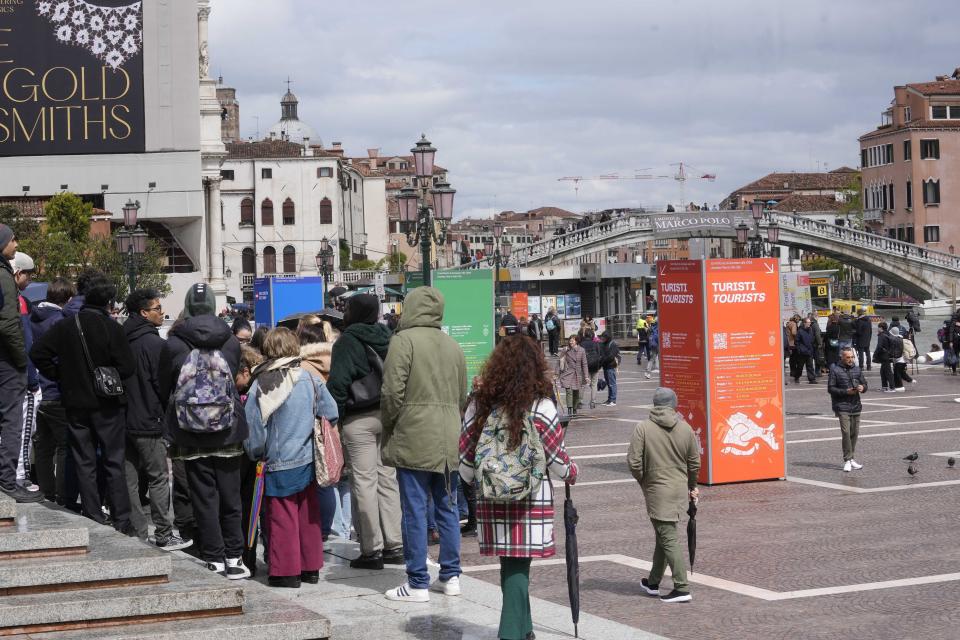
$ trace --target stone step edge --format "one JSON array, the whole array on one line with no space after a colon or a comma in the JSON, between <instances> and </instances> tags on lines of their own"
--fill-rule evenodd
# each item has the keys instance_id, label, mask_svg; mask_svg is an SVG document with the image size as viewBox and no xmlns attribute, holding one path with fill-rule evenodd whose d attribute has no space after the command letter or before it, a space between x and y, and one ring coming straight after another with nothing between
<instances>
[{"instance_id":1,"label":"stone step edge","mask_svg":"<svg viewBox=\"0 0 960 640\"><path fill-rule=\"evenodd\" d=\"M242 606L196 611L161 613L127 617L120 617L58 623L46 623L0 628L0 637L7 637L28 634L47 633L82 629L105 628L162 622L170 622L230 616L238 616L243 614Z\"/></svg>"},{"instance_id":2,"label":"stone step edge","mask_svg":"<svg viewBox=\"0 0 960 640\"><path fill-rule=\"evenodd\" d=\"M0 563L0 595L19 595L14 589L37 587L49 587L41 591L72 590L66 586L78 583L96 584L127 579L154 578L159 576L168 577L172 569L172 559L168 556L140 556L137 549L122 549L108 556L98 553L83 557L74 556L70 557L31 559L19 562ZM119 586L131 586L120 582ZM56 589L57 585L66 588Z\"/></svg>"},{"instance_id":3,"label":"stone step edge","mask_svg":"<svg viewBox=\"0 0 960 640\"><path fill-rule=\"evenodd\" d=\"M34 595L93 589L105 589L129 587L149 586L169 583L169 575L156 575L127 578L120 578L62 583L58 583L13 587L0 587L0 597Z\"/></svg>"},{"instance_id":4,"label":"stone step edge","mask_svg":"<svg viewBox=\"0 0 960 640\"><path fill-rule=\"evenodd\" d=\"M35 549L16 551L0 552L0 563L6 560L20 560L24 559L66 556L85 555L89 553L88 547L84 546L79 547L69 547L49 549Z\"/></svg>"}]
</instances>

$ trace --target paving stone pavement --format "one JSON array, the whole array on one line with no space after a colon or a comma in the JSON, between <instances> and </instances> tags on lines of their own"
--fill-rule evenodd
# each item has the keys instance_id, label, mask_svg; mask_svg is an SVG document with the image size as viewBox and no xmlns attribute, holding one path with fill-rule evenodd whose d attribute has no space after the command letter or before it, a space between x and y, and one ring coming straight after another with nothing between
<instances>
[{"instance_id":1,"label":"paving stone pavement","mask_svg":"<svg viewBox=\"0 0 960 640\"><path fill-rule=\"evenodd\" d=\"M691 587L695 598L692 604L665 605L642 594L639 586L653 551L653 536L640 490L626 468L625 455L634 424L645 416L657 381L645 380L629 355L622 367L618 406L588 411L568 429L566 442L581 467L581 479L573 494L581 515L578 533L581 557L616 556L622 561L599 560L582 563L582 608L591 614L674 639L865 638L960 638L960 560L956 540L960 485L960 469L947 469L946 457L933 454L960 450L960 382L937 366L922 369L905 393L879 394L879 369L867 373L872 391L864 396L864 417L857 457L865 469L843 474L838 422L831 412L825 382L786 386L788 480L704 487L698 518L698 556ZM563 565L534 566L531 587L533 596L562 605L567 600ZM463 541L463 565L473 569L496 560L479 556L475 540ZM901 458L915 450L920 453L920 473L911 479ZM470 576L497 584L497 570L469 572ZM557 526L558 550L563 551L563 526ZM819 595L802 590L828 589ZM836 587L848 587L852 592L838 593ZM736 583L723 586L716 578ZM870 584L903 580L892 585Z\"/></svg>"}]
</instances>

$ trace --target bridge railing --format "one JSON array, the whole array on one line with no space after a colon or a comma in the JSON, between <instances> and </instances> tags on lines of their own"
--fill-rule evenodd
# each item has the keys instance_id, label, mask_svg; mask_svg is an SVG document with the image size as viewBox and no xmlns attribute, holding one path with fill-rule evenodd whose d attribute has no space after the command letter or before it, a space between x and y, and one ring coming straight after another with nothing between
<instances>
[{"instance_id":1,"label":"bridge railing","mask_svg":"<svg viewBox=\"0 0 960 640\"><path fill-rule=\"evenodd\" d=\"M566 232L525 246L514 250L510 260L510 264L523 265L530 261L585 246L632 232L652 229L649 214L632 214L614 218L608 221L599 222L587 227Z\"/></svg>"}]
</instances>

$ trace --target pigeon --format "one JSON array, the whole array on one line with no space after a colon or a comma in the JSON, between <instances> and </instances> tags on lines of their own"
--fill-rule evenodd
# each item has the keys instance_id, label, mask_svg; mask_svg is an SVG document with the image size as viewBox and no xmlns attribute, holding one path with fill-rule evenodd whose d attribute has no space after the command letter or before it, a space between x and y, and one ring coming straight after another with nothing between
<instances>
[{"instance_id":1,"label":"pigeon","mask_svg":"<svg viewBox=\"0 0 960 640\"><path fill-rule=\"evenodd\" d=\"M949 468L954 468L954 467L956 463L956 459L953 457L949 457L947 460L947 464Z\"/></svg>"},{"instance_id":2,"label":"pigeon","mask_svg":"<svg viewBox=\"0 0 960 640\"><path fill-rule=\"evenodd\" d=\"M914 452L909 455L903 458L904 461L908 461L912 462L918 460L919 455L918 452Z\"/></svg>"},{"instance_id":3,"label":"pigeon","mask_svg":"<svg viewBox=\"0 0 960 640\"><path fill-rule=\"evenodd\" d=\"M912 476L916 475L919 471L919 470L918 466L912 463L908 466L907 470L908 474Z\"/></svg>"}]
</instances>

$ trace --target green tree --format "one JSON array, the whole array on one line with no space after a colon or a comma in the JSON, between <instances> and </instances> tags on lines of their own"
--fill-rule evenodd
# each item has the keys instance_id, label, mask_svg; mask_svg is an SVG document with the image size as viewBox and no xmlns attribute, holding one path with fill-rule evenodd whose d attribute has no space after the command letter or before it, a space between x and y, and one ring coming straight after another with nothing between
<instances>
[{"instance_id":1,"label":"green tree","mask_svg":"<svg viewBox=\"0 0 960 640\"><path fill-rule=\"evenodd\" d=\"M375 264L375 270L381 270L386 269L391 272L401 272L408 261L408 257L402 251L383 258Z\"/></svg>"},{"instance_id":2,"label":"green tree","mask_svg":"<svg viewBox=\"0 0 960 640\"><path fill-rule=\"evenodd\" d=\"M128 269L126 263L126 257L117 251L115 237L97 237L87 240L86 251L87 260L84 266L96 269L106 274L117 287L119 301L124 300L129 293ZM158 290L162 296L168 295L171 290L167 275L163 270L167 263L166 252L156 240L149 240L146 253L137 259L137 272L135 288L153 288Z\"/></svg>"},{"instance_id":3,"label":"green tree","mask_svg":"<svg viewBox=\"0 0 960 640\"><path fill-rule=\"evenodd\" d=\"M93 207L91 203L85 202L78 196L72 193L66 192L52 197L44 208L47 228L48 233L62 233L73 242L79 244L85 243L89 237Z\"/></svg>"},{"instance_id":4,"label":"green tree","mask_svg":"<svg viewBox=\"0 0 960 640\"><path fill-rule=\"evenodd\" d=\"M19 208L13 205L0 205L0 223L5 224L13 230L16 236L21 243L34 241L41 231L41 226L39 220L23 214Z\"/></svg>"},{"instance_id":5,"label":"green tree","mask_svg":"<svg viewBox=\"0 0 960 640\"><path fill-rule=\"evenodd\" d=\"M862 176L859 171L852 174L850 180L844 190L845 200L841 203L840 212L851 224L855 229L864 229L862 182Z\"/></svg>"},{"instance_id":6,"label":"green tree","mask_svg":"<svg viewBox=\"0 0 960 640\"><path fill-rule=\"evenodd\" d=\"M804 270L810 271L827 270L837 270L837 281L842 282L846 280L847 272L847 267L839 261L828 257L820 256L810 256L803 259L801 263Z\"/></svg>"}]
</instances>

